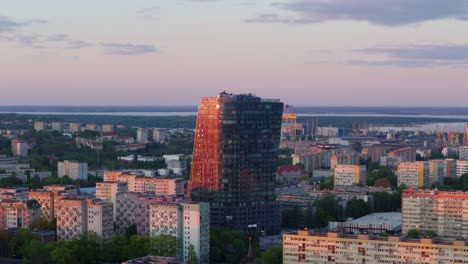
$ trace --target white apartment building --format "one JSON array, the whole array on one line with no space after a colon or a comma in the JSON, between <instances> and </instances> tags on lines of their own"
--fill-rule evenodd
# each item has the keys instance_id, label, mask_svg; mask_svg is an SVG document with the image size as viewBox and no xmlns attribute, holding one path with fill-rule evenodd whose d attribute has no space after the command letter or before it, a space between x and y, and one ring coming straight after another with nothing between
<instances>
[{"instance_id":1,"label":"white apartment building","mask_svg":"<svg viewBox=\"0 0 468 264\"><path fill-rule=\"evenodd\" d=\"M72 179L75 180L81 179L82 180L87 180L88 178L88 164L86 163L75 161L70 161L66 160L62 162L58 162L58 177L62 177L66 175Z\"/></svg>"},{"instance_id":2,"label":"white apartment building","mask_svg":"<svg viewBox=\"0 0 468 264\"><path fill-rule=\"evenodd\" d=\"M99 236L105 239L111 238L114 234L113 224L114 220L113 221L114 215L114 206L112 203L99 201L88 201L87 206L87 231L90 233L94 233Z\"/></svg>"},{"instance_id":3,"label":"white apartment building","mask_svg":"<svg viewBox=\"0 0 468 264\"><path fill-rule=\"evenodd\" d=\"M138 128L137 133L137 142L140 143L147 143L148 141L148 130L144 128Z\"/></svg>"},{"instance_id":4,"label":"white apartment building","mask_svg":"<svg viewBox=\"0 0 468 264\"><path fill-rule=\"evenodd\" d=\"M153 132L153 140L156 142L160 143L164 143L168 141L168 133L164 130L158 129L154 129Z\"/></svg>"},{"instance_id":5,"label":"white apartment building","mask_svg":"<svg viewBox=\"0 0 468 264\"><path fill-rule=\"evenodd\" d=\"M365 184L366 176L366 168L365 166L353 165L341 165L337 164L334 170L334 182L335 186L353 186L361 184Z\"/></svg>"},{"instance_id":6,"label":"white apartment building","mask_svg":"<svg viewBox=\"0 0 468 264\"><path fill-rule=\"evenodd\" d=\"M425 187L427 188L431 187L432 183L432 179L430 175L429 168L429 162L424 162L419 161L415 162L404 162L399 164L397 171L398 187L403 184L407 187L416 189Z\"/></svg>"},{"instance_id":7,"label":"white apartment building","mask_svg":"<svg viewBox=\"0 0 468 264\"><path fill-rule=\"evenodd\" d=\"M165 203L155 203L150 205L150 236L157 236L163 234L175 236L180 240L183 246L183 250L178 258L184 261L188 261L188 250L190 245L193 245L200 263L208 263L209 259L209 218L209 203Z\"/></svg>"},{"instance_id":8,"label":"white apartment building","mask_svg":"<svg viewBox=\"0 0 468 264\"><path fill-rule=\"evenodd\" d=\"M468 160L468 146L461 146L459 150L459 159L462 160Z\"/></svg>"},{"instance_id":9,"label":"white apartment building","mask_svg":"<svg viewBox=\"0 0 468 264\"><path fill-rule=\"evenodd\" d=\"M468 172L468 160L458 160L457 163L457 174L456 172L457 178L460 178L463 174L467 174Z\"/></svg>"}]
</instances>

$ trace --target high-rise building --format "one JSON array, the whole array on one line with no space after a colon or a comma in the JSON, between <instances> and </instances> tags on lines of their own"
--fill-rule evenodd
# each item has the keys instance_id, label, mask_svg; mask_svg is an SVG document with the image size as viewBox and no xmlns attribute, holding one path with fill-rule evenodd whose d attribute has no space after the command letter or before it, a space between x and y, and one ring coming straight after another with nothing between
<instances>
[{"instance_id":1,"label":"high-rise building","mask_svg":"<svg viewBox=\"0 0 468 264\"><path fill-rule=\"evenodd\" d=\"M41 213L41 208L39 204L35 200L31 200L23 202L18 200L12 199L2 199L0 202L0 230L11 228L28 228L32 222L40 217Z\"/></svg>"},{"instance_id":2,"label":"high-rise building","mask_svg":"<svg viewBox=\"0 0 468 264\"><path fill-rule=\"evenodd\" d=\"M41 207L41 216L49 221L51 221L55 218L54 211L54 192L45 190L31 190L33 191L29 191L29 199L33 199L36 200Z\"/></svg>"},{"instance_id":3,"label":"high-rise building","mask_svg":"<svg viewBox=\"0 0 468 264\"><path fill-rule=\"evenodd\" d=\"M463 144L464 146L468 146L468 122L465 126L465 130L464 135Z\"/></svg>"},{"instance_id":4,"label":"high-rise building","mask_svg":"<svg viewBox=\"0 0 468 264\"><path fill-rule=\"evenodd\" d=\"M366 234L353 235L330 232L331 233L315 233L312 231L302 230L296 233L283 235L283 264L312 263L321 264L338 263L342 264L347 263L464 263L468 261L468 245L466 240L442 241L430 238L412 239L397 236L383 237Z\"/></svg>"},{"instance_id":5,"label":"high-rise building","mask_svg":"<svg viewBox=\"0 0 468 264\"><path fill-rule=\"evenodd\" d=\"M113 219L115 222L116 218L116 212L117 206L116 201L117 193L127 192L128 188L127 183L125 182L100 182L96 183L96 198L110 203L113 204Z\"/></svg>"},{"instance_id":6,"label":"high-rise building","mask_svg":"<svg viewBox=\"0 0 468 264\"><path fill-rule=\"evenodd\" d=\"M87 203L87 232L95 234L102 238L107 239L111 238L114 234L114 227L113 223L114 211L114 206L112 203L100 201L96 201L88 200Z\"/></svg>"},{"instance_id":7,"label":"high-rise building","mask_svg":"<svg viewBox=\"0 0 468 264\"><path fill-rule=\"evenodd\" d=\"M459 151L459 159L462 160L468 160L468 146L460 146Z\"/></svg>"},{"instance_id":8,"label":"high-rise building","mask_svg":"<svg viewBox=\"0 0 468 264\"><path fill-rule=\"evenodd\" d=\"M52 122L51 125L51 129L55 131L62 132L63 132L63 123L61 122Z\"/></svg>"},{"instance_id":9,"label":"high-rise building","mask_svg":"<svg viewBox=\"0 0 468 264\"><path fill-rule=\"evenodd\" d=\"M34 127L35 131L39 131L44 130L46 126L45 122L41 121L35 121L34 123Z\"/></svg>"},{"instance_id":10,"label":"high-rise building","mask_svg":"<svg viewBox=\"0 0 468 264\"><path fill-rule=\"evenodd\" d=\"M82 179L83 180L87 180L88 178L88 165L89 164L76 161L70 161L66 160L62 162L58 162L58 177L68 176L70 178L74 180Z\"/></svg>"},{"instance_id":11,"label":"high-rise building","mask_svg":"<svg viewBox=\"0 0 468 264\"><path fill-rule=\"evenodd\" d=\"M153 140L156 142L160 143L164 143L168 141L168 134L165 130L159 129L154 129L153 132Z\"/></svg>"},{"instance_id":12,"label":"high-rise building","mask_svg":"<svg viewBox=\"0 0 468 264\"><path fill-rule=\"evenodd\" d=\"M199 103L198 110L192 163L189 187L189 196L195 201L211 201L211 217L210 222L215 226L221 226L243 231L260 232L270 234L278 233L280 229L280 214L279 207L274 198L274 186L282 117L283 103L278 100L269 100L250 95L238 95L228 94L224 92L215 97L206 97Z\"/></svg>"},{"instance_id":13,"label":"high-rise building","mask_svg":"<svg viewBox=\"0 0 468 264\"><path fill-rule=\"evenodd\" d=\"M337 165L334 170L334 185L337 186L355 186L361 184L365 184L366 176L366 166L352 165Z\"/></svg>"},{"instance_id":14,"label":"high-rise building","mask_svg":"<svg viewBox=\"0 0 468 264\"><path fill-rule=\"evenodd\" d=\"M137 133L137 142L140 143L147 143L148 141L148 130L145 128L138 128Z\"/></svg>"},{"instance_id":15,"label":"high-rise building","mask_svg":"<svg viewBox=\"0 0 468 264\"><path fill-rule=\"evenodd\" d=\"M429 173L431 178L432 176L432 180L431 180L433 184L438 184L442 185L444 182L444 178L447 174L447 161L445 160L430 160L429 163Z\"/></svg>"},{"instance_id":16,"label":"high-rise building","mask_svg":"<svg viewBox=\"0 0 468 264\"><path fill-rule=\"evenodd\" d=\"M416 149L411 147L407 147L407 148L398 149L390 152L388 155L388 156L393 157L397 157L401 158L401 161L404 162L412 162L416 161Z\"/></svg>"},{"instance_id":17,"label":"high-rise building","mask_svg":"<svg viewBox=\"0 0 468 264\"><path fill-rule=\"evenodd\" d=\"M445 172L444 173L445 177L450 178L456 178L457 168L457 160L453 159L445 159L446 164L445 168Z\"/></svg>"},{"instance_id":18,"label":"high-rise building","mask_svg":"<svg viewBox=\"0 0 468 264\"><path fill-rule=\"evenodd\" d=\"M28 145L26 141L21 140L17 139L13 139L11 142L11 151L13 155L14 156L23 157L27 157L28 155Z\"/></svg>"},{"instance_id":19,"label":"high-rise building","mask_svg":"<svg viewBox=\"0 0 468 264\"><path fill-rule=\"evenodd\" d=\"M407 187L416 189L425 187L430 188L432 184L432 179L429 170L429 163L427 162L417 161L419 162L403 162L398 165L397 173L398 185L399 186L403 184Z\"/></svg>"},{"instance_id":20,"label":"high-rise building","mask_svg":"<svg viewBox=\"0 0 468 264\"><path fill-rule=\"evenodd\" d=\"M466 208L468 208L468 192L463 192L459 191L455 192L431 190L418 190L408 189L402 192L402 233L404 234L413 229L418 229L422 231L435 231L440 237L457 238L468 238L468 217L466 213Z\"/></svg>"},{"instance_id":21,"label":"high-rise building","mask_svg":"<svg viewBox=\"0 0 468 264\"><path fill-rule=\"evenodd\" d=\"M458 160L457 163L457 173L456 171L457 178L459 178L464 174L468 174L468 160Z\"/></svg>"}]
</instances>

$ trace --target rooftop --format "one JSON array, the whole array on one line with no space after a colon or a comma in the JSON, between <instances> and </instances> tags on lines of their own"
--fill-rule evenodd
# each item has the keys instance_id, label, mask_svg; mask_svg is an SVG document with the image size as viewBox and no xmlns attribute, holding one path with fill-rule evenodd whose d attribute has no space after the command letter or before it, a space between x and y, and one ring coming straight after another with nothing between
<instances>
[{"instance_id":1,"label":"rooftop","mask_svg":"<svg viewBox=\"0 0 468 264\"><path fill-rule=\"evenodd\" d=\"M374 213L352 220L345 222L348 224L364 224L362 225L371 224L379 224L388 223L394 225L392 226L397 226L401 225L401 213L395 212L392 212L388 213Z\"/></svg>"}]
</instances>

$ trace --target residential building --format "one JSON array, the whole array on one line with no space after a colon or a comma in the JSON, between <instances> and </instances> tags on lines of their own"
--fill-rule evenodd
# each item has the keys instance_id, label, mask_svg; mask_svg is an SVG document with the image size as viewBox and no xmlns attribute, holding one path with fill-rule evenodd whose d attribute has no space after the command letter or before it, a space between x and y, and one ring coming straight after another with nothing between
<instances>
[{"instance_id":1,"label":"residential building","mask_svg":"<svg viewBox=\"0 0 468 264\"><path fill-rule=\"evenodd\" d=\"M18 200L10 199L0 199L0 230L8 228L28 228L32 222L40 217L41 213L40 205L34 200L29 200L25 202L22 202Z\"/></svg>"},{"instance_id":2,"label":"residential building","mask_svg":"<svg viewBox=\"0 0 468 264\"><path fill-rule=\"evenodd\" d=\"M464 146L468 146L468 122L465 126L465 130L463 140L463 144Z\"/></svg>"},{"instance_id":3,"label":"residential building","mask_svg":"<svg viewBox=\"0 0 468 264\"><path fill-rule=\"evenodd\" d=\"M337 165L334 170L334 186L347 186L364 185L366 180L366 166L352 165Z\"/></svg>"},{"instance_id":4,"label":"residential building","mask_svg":"<svg viewBox=\"0 0 468 264\"><path fill-rule=\"evenodd\" d=\"M372 162L377 162L378 164L381 160L381 156L382 157L386 155L386 149L382 146L379 144L380 145L376 145L366 146L362 148L361 153L365 158L369 158Z\"/></svg>"},{"instance_id":5,"label":"residential building","mask_svg":"<svg viewBox=\"0 0 468 264\"><path fill-rule=\"evenodd\" d=\"M269 100L250 95L234 95L223 92L216 97L205 97L199 104L196 125L189 189L189 196L196 201L211 201L211 222L213 226L220 226L248 232L249 227L255 226L259 233L275 234L280 232L280 209L274 198L274 184L281 128L283 105L279 100Z\"/></svg>"},{"instance_id":6,"label":"residential building","mask_svg":"<svg viewBox=\"0 0 468 264\"><path fill-rule=\"evenodd\" d=\"M72 133L77 133L81 131L81 124L79 123L69 123L69 132Z\"/></svg>"},{"instance_id":7,"label":"residential building","mask_svg":"<svg viewBox=\"0 0 468 264\"><path fill-rule=\"evenodd\" d=\"M468 160L462 160L464 161L458 160L457 163L457 174L456 172L457 178L459 178L464 174L468 174Z\"/></svg>"},{"instance_id":8,"label":"residential building","mask_svg":"<svg viewBox=\"0 0 468 264\"><path fill-rule=\"evenodd\" d=\"M145 128L138 128L137 133L137 142L140 143L147 143L148 141L148 130Z\"/></svg>"},{"instance_id":9,"label":"residential building","mask_svg":"<svg viewBox=\"0 0 468 264\"><path fill-rule=\"evenodd\" d=\"M101 132L113 132L114 130L114 126L111 124L104 124L102 125L101 126Z\"/></svg>"},{"instance_id":10,"label":"residential building","mask_svg":"<svg viewBox=\"0 0 468 264\"><path fill-rule=\"evenodd\" d=\"M86 124L85 126L85 130L94 131L99 131L99 126L96 124Z\"/></svg>"},{"instance_id":11,"label":"residential building","mask_svg":"<svg viewBox=\"0 0 468 264\"><path fill-rule=\"evenodd\" d=\"M446 163L445 172L444 171L445 177L452 178L456 178L457 174L457 160L453 159L445 159Z\"/></svg>"},{"instance_id":12,"label":"residential building","mask_svg":"<svg viewBox=\"0 0 468 264\"><path fill-rule=\"evenodd\" d=\"M335 150L331 150L330 163L330 169L335 169L337 165L359 165L360 157L361 159L361 154L357 152L353 149L333 149Z\"/></svg>"},{"instance_id":13,"label":"residential building","mask_svg":"<svg viewBox=\"0 0 468 264\"><path fill-rule=\"evenodd\" d=\"M457 240L448 242L430 238L414 239L407 239L395 236L385 237L380 237L367 234L349 235L331 232L327 233L314 233L313 231L301 230L296 233L283 235L283 264L311 263L321 264L338 263L450 263L463 263L468 262L468 248L466 240Z\"/></svg>"},{"instance_id":14,"label":"residential building","mask_svg":"<svg viewBox=\"0 0 468 264\"><path fill-rule=\"evenodd\" d=\"M153 140L156 142L160 143L164 143L168 142L169 133L168 135L167 131L160 129L154 129L153 132Z\"/></svg>"},{"instance_id":15,"label":"residential building","mask_svg":"<svg viewBox=\"0 0 468 264\"><path fill-rule=\"evenodd\" d=\"M11 151L14 157L27 157L28 155L28 150L29 148L27 142L22 140L17 139L13 139L12 141L11 139Z\"/></svg>"},{"instance_id":16,"label":"residential building","mask_svg":"<svg viewBox=\"0 0 468 264\"><path fill-rule=\"evenodd\" d=\"M413 229L418 229L422 231L435 231L440 237L457 238L468 238L468 217L466 213L468 206L468 192L463 192L459 191L455 192L432 190L422 190L406 189L402 194L402 233L404 234Z\"/></svg>"},{"instance_id":17,"label":"residential building","mask_svg":"<svg viewBox=\"0 0 468 264\"><path fill-rule=\"evenodd\" d=\"M294 165L286 165L284 166L279 166L276 173L276 181L279 182L290 182L299 181L302 179L307 179L309 178L307 173L301 167Z\"/></svg>"},{"instance_id":18,"label":"residential building","mask_svg":"<svg viewBox=\"0 0 468 264\"><path fill-rule=\"evenodd\" d=\"M97 200L87 200L87 233L93 233L104 239L110 239L114 234L114 204Z\"/></svg>"},{"instance_id":19,"label":"residential building","mask_svg":"<svg viewBox=\"0 0 468 264\"><path fill-rule=\"evenodd\" d=\"M401 157L389 156L382 156L380 160L380 166L394 168L398 167L398 166L402 161Z\"/></svg>"},{"instance_id":20,"label":"residential building","mask_svg":"<svg viewBox=\"0 0 468 264\"><path fill-rule=\"evenodd\" d=\"M176 261L178 260L174 257L153 256L152 256L147 256L143 257L123 262L122 264L155 264L186 264L186 262L180 261Z\"/></svg>"},{"instance_id":21,"label":"residential building","mask_svg":"<svg viewBox=\"0 0 468 264\"><path fill-rule=\"evenodd\" d=\"M167 167L173 174L178 175L185 175L185 174L187 170L187 162L183 160L171 160L167 163Z\"/></svg>"},{"instance_id":22,"label":"residential building","mask_svg":"<svg viewBox=\"0 0 468 264\"><path fill-rule=\"evenodd\" d=\"M62 132L63 132L63 123L61 122L52 122L51 125L51 129L55 131Z\"/></svg>"},{"instance_id":23,"label":"residential building","mask_svg":"<svg viewBox=\"0 0 468 264\"><path fill-rule=\"evenodd\" d=\"M55 218L54 209L54 203L55 201L54 196L54 192L45 190L32 190L30 191L29 192L29 199L33 199L36 200L41 207L41 216L45 219L49 221L51 221Z\"/></svg>"},{"instance_id":24,"label":"residential building","mask_svg":"<svg viewBox=\"0 0 468 264\"><path fill-rule=\"evenodd\" d=\"M126 182L128 187L128 191L133 192L148 193L156 195L168 195L181 196L185 194L185 187L186 181L181 178L166 178L144 177L139 176L130 174L126 174L121 172L104 172L104 182Z\"/></svg>"},{"instance_id":25,"label":"residential building","mask_svg":"<svg viewBox=\"0 0 468 264\"><path fill-rule=\"evenodd\" d=\"M432 178L429 172L429 163L427 162L417 161L419 162L403 162L398 165L397 173L397 181L399 186L403 184L407 187L416 189L425 187L430 188L432 184Z\"/></svg>"},{"instance_id":26,"label":"residential building","mask_svg":"<svg viewBox=\"0 0 468 264\"><path fill-rule=\"evenodd\" d=\"M416 161L416 149L411 147L407 147L405 148L399 149L392 151L388 154L388 156L393 157L397 157L401 158L401 161L404 162L412 162Z\"/></svg>"},{"instance_id":27,"label":"residential building","mask_svg":"<svg viewBox=\"0 0 468 264\"><path fill-rule=\"evenodd\" d=\"M0 188L0 194L11 194L8 196L12 199L18 200L24 202L28 200L28 194L29 188L25 187L9 187L5 188Z\"/></svg>"},{"instance_id":28,"label":"residential building","mask_svg":"<svg viewBox=\"0 0 468 264\"><path fill-rule=\"evenodd\" d=\"M96 184L96 198L111 203L113 206L113 221L115 222L116 211L117 207L116 201L117 193L127 192L128 191L128 187L126 182L99 182L97 183Z\"/></svg>"},{"instance_id":29,"label":"residential building","mask_svg":"<svg viewBox=\"0 0 468 264\"><path fill-rule=\"evenodd\" d=\"M209 219L209 203L155 203L150 205L150 236L156 236L164 234L177 237L181 243L183 248L182 252L178 252L180 260L188 261L188 250L190 245L193 245L200 263L209 263Z\"/></svg>"},{"instance_id":30,"label":"residential building","mask_svg":"<svg viewBox=\"0 0 468 264\"><path fill-rule=\"evenodd\" d=\"M459 153L459 159L462 160L468 160L468 146L460 146Z\"/></svg>"},{"instance_id":31,"label":"residential building","mask_svg":"<svg viewBox=\"0 0 468 264\"><path fill-rule=\"evenodd\" d=\"M58 200L58 203L56 204L57 210L56 219L57 217L57 240L71 240L77 238L83 234L87 232L88 217L87 216L87 201L83 198L65 197Z\"/></svg>"},{"instance_id":32,"label":"residential building","mask_svg":"<svg viewBox=\"0 0 468 264\"><path fill-rule=\"evenodd\" d=\"M429 160L429 173L431 178L432 176L432 184L436 184L441 185L444 183L444 178L446 177L447 169L447 162L444 160Z\"/></svg>"},{"instance_id":33,"label":"residential building","mask_svg":"<svg viewBox=\"0 0 468 264\"><path fill-rule=\"evenodd\" d=\"M135 215L136 205L139 194L132 192L121 192L116 194L115 218L116 234L124 234L127 228L132 224L136 224Z\"/></svg>"},{"instance_id":34,"label":"residential building","mask_svg":"<svg viewBox=\"0 0 468 264\"><path fill-rule=\"evenodd\" d=\"M40 131L45 129L46 127L46 126L45 122L41 121L35 121L34 123L34 127L35 131Z\"/></svg>"},{"instance_id":35,"label":"residential building","mask_svg":"<svg viewBox=\"0 0 468 264\"><path fill-rule=\"evenodd\" d=\"M68 176L70 178L74 180L79 180L77 179L86 180L88 179L88 164L83 162L64 160L66 161L60 162L58 162L58 177Z\"/></svg>"}]
</instances>

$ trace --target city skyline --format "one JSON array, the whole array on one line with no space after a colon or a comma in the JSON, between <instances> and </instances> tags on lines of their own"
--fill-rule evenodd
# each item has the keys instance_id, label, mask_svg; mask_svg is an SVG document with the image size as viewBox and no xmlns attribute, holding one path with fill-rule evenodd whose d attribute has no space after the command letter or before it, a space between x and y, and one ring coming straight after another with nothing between
<instances>
[{"instance_id":1,"label":"city skyline","mask_svg":"<svg viewBox=\"0 0 468 264\"><path fill-rule=\"evenodd\" d=\"M1 91L0 105L195 105L204 94L216 94L223 90L235 93L253 93L262 97L280 98L289 104L327 106L343 105L352 106L466 106L465 99L468 95L468 35L463 33L468 24L468 2L460 0L446 2L434 0L414 1L396 0L380 4L370 0L347 1L341 0L293 0L229 1L225 0L129 1L80 1L69 3L53 0L37 2L30 1L26 10L23 3L4 2L0 14Z\"/></svg>"}]
</instances>

